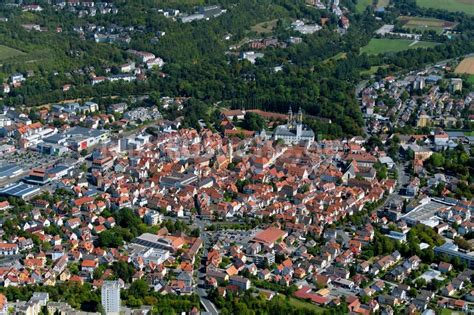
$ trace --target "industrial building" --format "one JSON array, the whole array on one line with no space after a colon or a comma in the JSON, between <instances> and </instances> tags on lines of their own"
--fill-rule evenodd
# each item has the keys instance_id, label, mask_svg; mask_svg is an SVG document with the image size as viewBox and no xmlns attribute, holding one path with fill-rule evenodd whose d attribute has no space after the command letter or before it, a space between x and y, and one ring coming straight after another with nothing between
<instances>
[{"instance_id":1,"label":"industrial building","mask_svg":"<svg viewBox=\"0 0 474 315\"><path fill-rule=\"evenodd\" d=\"M0 180L3 180L15 177L19 175L23 172L23 169L19 166L14 164L11 164L0 167Z\"/></svg>"},{"instance_id":2,"label":"industrial building","mask_svg":"<svg viewBox=\"0 0 474 315\"><path fill-rule=\"evenodd\" d=\"M27 184L23 183L17 183L0 189L0 196L13 197L24 199L24 200L29 199L33 197L41 192L40 188L37 186Z\"/></svg>"}]
</instances>

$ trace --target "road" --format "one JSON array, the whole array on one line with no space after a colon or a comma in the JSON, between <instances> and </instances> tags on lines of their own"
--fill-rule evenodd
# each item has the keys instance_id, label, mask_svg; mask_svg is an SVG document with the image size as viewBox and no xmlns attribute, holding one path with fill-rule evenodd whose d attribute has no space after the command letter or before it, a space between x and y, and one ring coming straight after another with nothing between
<instances>
[{"instance_id":1,"label":"road","mask_svg":"<svg viewBox=\"0 0 474 315\"><path fill-rule=\"evenodd\" d=\"M201 261L198 269L196 272L197 281L197 285L195 288L195 292L200 298L201 303L209 314L216 315L220 314L217 308L207 297L207 293L205 289L205 269L206 271L205 262L207 257L209 244L210 246L208 235L205 229L208 224L209 223L198 218L194 222L199 229L200 233L200 237L203 242L203 252L201 256Z\"/></svg>"}]
</instances>

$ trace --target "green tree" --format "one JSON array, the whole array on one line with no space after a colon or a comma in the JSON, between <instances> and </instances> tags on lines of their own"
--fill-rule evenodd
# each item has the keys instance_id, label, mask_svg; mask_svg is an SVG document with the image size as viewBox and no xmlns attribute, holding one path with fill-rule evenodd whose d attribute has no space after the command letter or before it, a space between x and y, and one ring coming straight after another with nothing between
<instances>
[{"instance_id":1,"label":"green tree","mask_svg":"<svg viewBox=\"0 0 474 315\"><path fill-rule=\"evenodd\" d=\"M259 131L265 128L265 120L259 115L255 113L251 112L247 112L244 117L243 123L242 125L244 129L255 131Z\"/></svg>"}]
</instances>

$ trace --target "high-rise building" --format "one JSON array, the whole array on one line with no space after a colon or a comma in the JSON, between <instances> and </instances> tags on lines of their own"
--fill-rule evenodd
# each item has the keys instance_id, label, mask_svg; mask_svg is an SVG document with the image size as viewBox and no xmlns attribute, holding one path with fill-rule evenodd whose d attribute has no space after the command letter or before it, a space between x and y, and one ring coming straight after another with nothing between
<instances>
[{"instance_id":1,"label":"high-rise building","mask_svg":"<svg viewBox=\"0 0 474 315\"><path fill-rule=\"evenodd\" d=\"M118 315L120 312L120 285L119 281L104 281L101 291L101 295L102 305L106 315Z\"/></svg>"}]
</instances>

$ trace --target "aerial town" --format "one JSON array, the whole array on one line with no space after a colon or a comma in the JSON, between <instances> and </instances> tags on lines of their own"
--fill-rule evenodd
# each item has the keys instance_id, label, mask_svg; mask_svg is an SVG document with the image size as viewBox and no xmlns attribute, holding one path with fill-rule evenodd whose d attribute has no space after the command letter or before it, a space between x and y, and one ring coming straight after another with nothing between
<instances>
[{"instance_id":1,"label":"aerial town","mask_svg":"<svg viewBox=\"0 0 474 315\"><path fill-rule=\"evenodd\" d=\"M300 3L255 1L165 1L166 6L152 1L10 1L0 6L0 102L0 314L84 314L361 314L414 314L431 315L468 314L474 312L474 196L474 48L473 13L458 3L460 12L441 7L428 9L415 0L400 5L395 1L304 1ZM50 40L52 46L35 52L13 48L25 36L36 46ZM407 47L385 52L391 41ZM51 60L50 55L64 51L63 59ZM370 53L382 42L379 53Z\"/></svg>"},{"instance_id":2,"label":"aerial town","mask_svg":"<svg viewBox=\"0 0 474 315\"><path fill-rule=\"evenodd\" d=\"M101 288L104 309L120 309L120 290L141 279L160 294L190 295L197 294L209 313L218 312L212 299L253 289L270 299L284 291L322 307L340 304L342 295L352 312L365 314L402 308L426 311L431 303L466 311L474 295L470 290L474 257L464 236L472 234L474 227L470 215L474 208L472 199L449 197L462 180L440 170L428 171L431 156L440 151L468 144L473 138L447 133L438 128L434 134L392 137L379 144L360 137L337 140L317 140L313 131L305 124L301 109L282 114L261 111L223 110L220 117L224 132L180 128L180 122L164 120L153 108L128 108L127 104L116 103L108 107L124 117L116 121L113 114L102 113L95 102L57 104L32 115L6 108L2 116L2 165L0 173L2 203L1 283L4 287L51 286L66 282L89 283L92 288ZM30 301L7 301L19 313L44 306L68 313L71 305L50 301L46 292L35 292ZM270 124L286 119L286 123L274 126L273 130L239 133L235 126L253 112ZM361 91L366 109L384 106L376 101L381 81ZM138 117L153 124L125 130ZM125 280L119 262L134 267ZM105 127L106 123L121 129L120 134ZM70 122L66 124L56 127L55 121ZM398 147L392 158L392 146Z\"/></svg>"}]
</instances>

